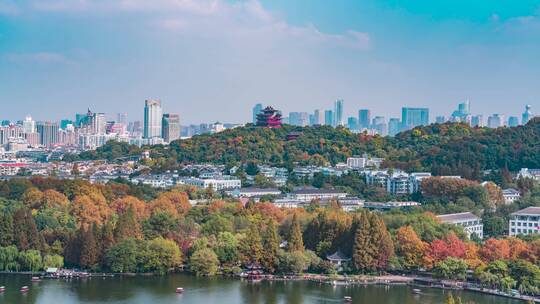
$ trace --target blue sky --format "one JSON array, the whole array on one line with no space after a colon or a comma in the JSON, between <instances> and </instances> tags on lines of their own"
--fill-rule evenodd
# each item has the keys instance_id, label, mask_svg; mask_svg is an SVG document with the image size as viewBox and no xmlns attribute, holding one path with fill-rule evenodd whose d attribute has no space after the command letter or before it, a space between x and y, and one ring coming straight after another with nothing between
<instances>
[{"instance_id":1,"label":"blue sky","mask_svg":"<svg viewBox=\"0 0 540 304\"><path fill-rule=\"evenodd\" d=\"M540 113L540 0L424 1L260 0L237 1L213 0L0 0L0 118L19 119L30 113L37 119L60 119L90 109L111 114L122 111L128 112L130 120L141 119L144 98L162 99L165 112L180 113L183 123L210 121L244 122L250 119L252 104L259 102L270 104L287 112L331 108L334 99L344 98L346 114L352 115L360 108L370 108L376 115L399 116L401 105L431 107L433 115L448 114L463 100L470 99L473 112L486 114L499 113L518 115L527 103Z\"/></svg>"}]
</instances>

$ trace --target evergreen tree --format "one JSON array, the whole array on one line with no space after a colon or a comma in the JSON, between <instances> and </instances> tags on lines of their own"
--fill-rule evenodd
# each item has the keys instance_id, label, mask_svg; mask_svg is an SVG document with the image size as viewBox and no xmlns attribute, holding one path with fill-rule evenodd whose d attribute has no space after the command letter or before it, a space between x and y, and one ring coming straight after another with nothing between
<instances>
[{"instance_id":1,"label":"evergreen tree","mask_svg":"<svg viewBox=\"0 0 540 304\"><path fill-rule=\"evenodd\" d=\"M287 246L288 246L288 250L292 252L295 251L299 251L303 252L304 251L304 247L302 233L299 221L296 214L294 214L292 219Z\"/></svg>"},{"instance_id":2,"label":"evergreen tree","mask_svg":"<svg viewBox=\"0 0 540 304\"><path fill-rule=\"evenodd\" d=\"M447 297L446 304L455 304L454 298L451 292L450 291L447 295Z\"/></svg>"},{"instance_id":3,"label":"evergreen tree","mask_svg":"<svg viewBox=\"0 0 540 304\"><path fill-rule=\"evenodd\" d=\"M376 262L373 257L373 245L371 241L371 235L370 237L371 230L369 218L367 212L362 212L357 224L356 233L355 231L353 250L352 258L355 268L360 271L364 272L372 268L375 262Z\"/></svg>"},{"instance_id":4,"label":"evergreen tree","mask_svg":"<svg viewBox=\"0 0 540 304\"><path fill-rule=\"evenodd\" d=\"M85 230L83 230L82 235L81 243L80 266L87 269L94 268L99 260L99 249L96 238L95 233L96 229L90 227Z\"/></svg>"},{"instance_id":5,"label":"evergreen tree","mask_svg":"<svg viewBox=\"0 0 540 304\"><path fill-rule=\"evenodd\" d=\"M124 240L128 238L142 238L142 233L141 226L136 216L135 211L131 206L125 212L120 215L115 231L114 236L117 242Z\"/></svg>"},{"instance_id":6,"label":"evergreen tree","mask_svg":"<svg viewBox=\"0 0 540 304\"><path fill-rule=\"evenodd\" d=\"M374 264L370 268L373 270L382 270L386 269L389 260L394 254L394 248L392 240L390 235L386 228L384 223L381 218L377 215L373 213L369 215L370 221L370 234L371 240L369 245L373 251Z\"/></svg>"},{"instance_id":7,"label":"evergreen tree","mask_svg":"<svg viewBox=\"0 0 540 304\"><path fill-rule=\"evenodd\" d=\"M43 249L43 238L39 233L37 229L35 221L32 215L30 210L25 208L21 208L14 213L13 220L13 226L18 228L14 230L14 236L15 242L17 246L20 251L25 251L30 249L41 250Z\"/></svg>"},{"instance_id":8,"label":"evergreen tree","mask_svg":"<svg viewBox=\"0 0 540 304\"><path fill-rule=\"evenodd\" d=\"M261 263L267 272L273 273L276 269L278 262L278 255L280 239L275 222L270 218L267 223L265 232L263 236L263 246L264 254L262 257Z\"/></svg>"},{"instance_id":9,"label":"evergreen tree","mask_svg":"<svg viewBox=\"0 0 540 304\"><path fill-rule=\"evenodd\" d=\"M104 223L106 224L102 225L101 230L99 234L99 240L101 261L99 262L103 265L105 265L106 259L105 255L109 250L115 244L113 227L111 223Z\"/></svg>"},{"instance_id":10,"label":"evergreen tree","mask_svg":"<svg viewBox=\"0 0 540 304\"><path fill-rule=\"evenodd\" d=\"M260 232L258 228L255 224L252 224L249 230L245 240L244 246L242 246L242 253L244 262L246 265L251 264L261 265L261 262L264 254Z\"/></svg>"},{"instance_id":11,"label":"evergreen tree","mask_svg":"<svg viewBox=\"0 0 540 304\"><path fill-rule=\"evenodd\" d=\"M14 240L14 227L13 218L11 214L9 213L0 213L0 247L6 247L12 244Z\"/></svg>"}]
</instances>

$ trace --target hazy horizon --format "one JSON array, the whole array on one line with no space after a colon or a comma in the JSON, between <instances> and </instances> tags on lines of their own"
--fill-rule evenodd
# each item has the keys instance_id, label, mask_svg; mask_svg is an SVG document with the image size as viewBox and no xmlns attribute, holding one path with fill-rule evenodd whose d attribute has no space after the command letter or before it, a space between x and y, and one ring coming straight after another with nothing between
<instances>
[{"instance_id":1,"label":"hazy horizon","mask_svg":"<svg viewBox=\"0 0 540 304\"><path fill-rule=\"evenodd\" d=\"M73 117L89 108L112 117L118 112L127 112L130 120L141 120L145 98L161 99L164 113L179 113L183 124L215 121L241 123L251 121L251 108L257 103L274 106L284 112L332 109L334 99L345 100L345 116L357 115L358 108L369 108L375 116L400 117L401 106L429 107L432 121L436 115L449 115L459 103L470 99L472 112L487 115L494 113L520 116L526 104L531 104L535 113L540 113L540 59L540 1L523 0L510 6L504 1L406 1L344 1L302 0L298 1L134 0L56 0L22 1L0 0L0 102L3 106L0 119L22 119L29 113L37 120L56 120Z\"/></svg>"}]
</instances>

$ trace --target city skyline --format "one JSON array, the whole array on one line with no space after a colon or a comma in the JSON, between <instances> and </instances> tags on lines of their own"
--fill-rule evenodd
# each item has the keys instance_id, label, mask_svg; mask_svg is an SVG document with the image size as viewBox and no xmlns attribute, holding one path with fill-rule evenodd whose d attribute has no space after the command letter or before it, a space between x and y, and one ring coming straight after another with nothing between
<instances>
[{"instance_id":1,"label":"city skyline","mask_svg":"<svg viewBox=\"0 0 540 304\"><path fill-rule=\"evenodd\" d=\"M139 103L146 98L157 98L168 104L171 112L179 113L185 123L212 121L244 122L250 120L252 105L258 102L291 112L309 108L323 108L338 99L345 100L344 120L359 109L368 108L389 117L399 117L401 105L430 108L433 117L453 111L454 105L469 99L479 114L503 113L519 117L521 108L509 113L508 104L530 105L540 109L540 94L536 81L540 66L536 56L540 51L540 1L521 1L509 7L504 1L481 1L472 6L466 1L444 1L436 5L411 1L396 3L389 1L354 1L332 4L322 1L181 1L163 0L150 3L143 1L84 1L45 0L41 1L4 1L0 8L0 101L5 105L0 119L16 119L31 114L38 120L60 120L88 105L100 112L110 113L125 112L133 119L142 120ZM48 105L35 114L29 111L43 104Z\"/></svg>"}]
</instances>

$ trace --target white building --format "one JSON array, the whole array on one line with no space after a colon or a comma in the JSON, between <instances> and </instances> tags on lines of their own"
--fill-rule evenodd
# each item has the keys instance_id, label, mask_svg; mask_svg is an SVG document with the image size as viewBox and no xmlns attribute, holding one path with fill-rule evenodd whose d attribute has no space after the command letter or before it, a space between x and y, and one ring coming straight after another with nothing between
<instances>
[{"instance_id":1,"label":"white building","mask_svg":"<svg viewBox=\"0 0 540 304\"><path fill-rule=\"evenodd\" d=\"M145 101L144 116L144 138L162 137L162 114L161 101L157 100L152 100L150 99Z\"/></svg>"},{"instance_id":2,"label":"white building","mask_svg":"<svg viewBox=\"0 0 540 304\"><path fill-rule=\"evenodd\" d=\"M347 167L351 168L352 169L361 169L366 167L366 165L367 159L363 157L351 157L347 158Z\"/></svg>"},{"instance_id":3,"label":"white building","mask_svg":"<svg viewBox=\"0 0 540 304\"><path fill-rule=\"evenodd\" d=\"M511 188L507 189L503 189L502 192L505 204L511 204L520 199L521 197L521 195L519 191L515 189Z\"/></svg>"},{"instance_id":4,"label":"white building","mask_svg":"<svg viewBox=\"0 0 540 304\"><path fill-rule=\"evenodd\" d=\"M539 234L540 226L540 207L529 207L515 212L510 215L509 226L509 235L512 236L520 235Z\"/></svg>"},{"instance_id":5,"label":"white building","mask_svg":"<svg viewBox=\"0 0 540 304\"><path fill-rule=\"evenodd\" d=\"M254 197L258 197L268 195L272 195L276 196L281 194L281 190L274 188L261 188L247 187L249 188L244 188L236 189L231 191L227 191L227 194L231 195L235 197L247 197L249 198Z\"/></svg>"},{"instance_id":6,"label":"white building","mask_svg":"<svg viewBox=\"0 0 540 304\"><path fill-rule=\"evenodd\" d=\"M192 178L188 178L183 180L184 184L191 185L203 188L208 188L212 187L213 190L217 191L233 189L241 188L241 179L210 179Z\"/></svg>"},{"instance_id":7,"label":"white building","mask_svg":"<svg viewBox=\"0 0 540 304\"><path fill-rule=\"evenodd\" d=\"M436 217L443 223L455 225L463 227L464 231L470 239L473 234L474 234L481 239L483 238L483 224L481 219L477 216L470 212L462 212L464 213L459 213L440 215Z\"/></svg>"},{"instance_id":8,"label":"white building","mask_svg":"<svg viewBox=\"0 0 540 304\"><path fill-rule=\"evenodd\" d=\"M344 198L348 195L346 192L330 189L302 189L294 191L289 194L289 198L300 201L305 202L309 202L316 199L323 200L337 199Z\"/></svg>"},{"instance_id":9,"label":"white building","mask_svg":"<svg viewBox=\"0 0 540 304\"><path fill-rule=\"evenodd\" d=\"M401 195L414 193L420 191L421 181L426 178L431 177L431 174L426 172L420 172L408 174L399 170L391 174L384 170L382 171L370 171L366 173L366 183L369 185L375 185L384 188L389 193Z\"/></svg>"},{"instance_id":10,"label":"white building","mask_svg":"<svg viewBox=\"0 0 540 304\"><path fill-rule=\"evenodd\" d=\"M519 171L518 176L518 178L530 178L540 181L540 169L533 169L523 168Z\"/></svg>"}]
</instances>

